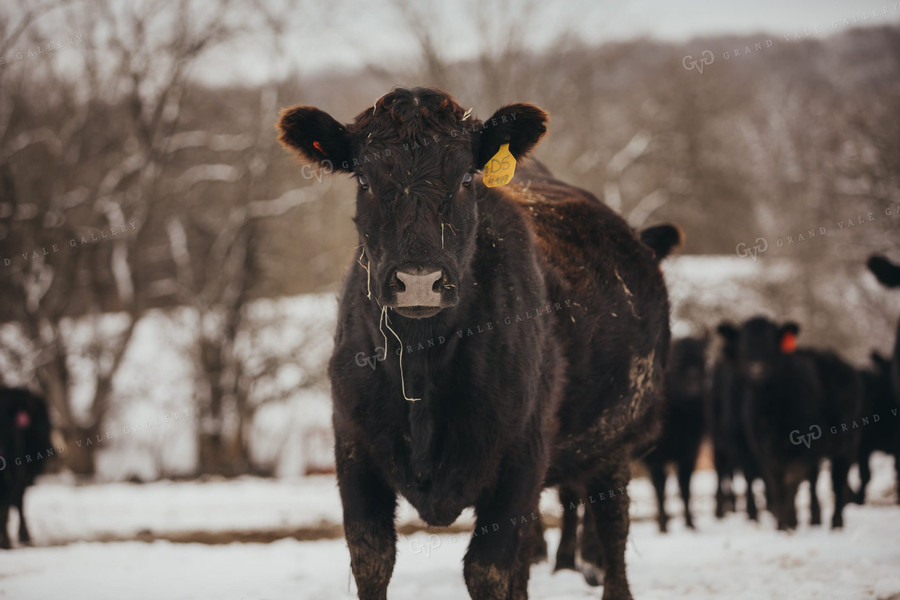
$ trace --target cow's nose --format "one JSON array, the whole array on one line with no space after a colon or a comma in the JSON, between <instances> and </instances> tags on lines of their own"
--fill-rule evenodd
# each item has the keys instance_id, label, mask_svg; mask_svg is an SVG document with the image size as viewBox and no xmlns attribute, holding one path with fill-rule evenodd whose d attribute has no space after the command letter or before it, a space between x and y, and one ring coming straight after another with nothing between
<instances>
[{"instance_id":1,"label":"cow's nose","mask_svg":"<svg viewBox=\"0 0 900 600\"><path fill-rule=\"evenodd\" d=\"M398 270L395 275L401 284L397 293L396 307L441 307L441 287L439 283L443 276L442 270L437 270L426 273L424 268Z\"/></svg>"},{"instance_id":2,"label":"cow's nose","mask_svg":"<svg viewBox=\"0 0 900 600\"><path fill-rule=\"evenodd\" d=\"M748 372L751 378L758 379L762 377L764 373L764 366L762 362L758 361L751 361L748 365Z\"/></svg>"}]
</instances>

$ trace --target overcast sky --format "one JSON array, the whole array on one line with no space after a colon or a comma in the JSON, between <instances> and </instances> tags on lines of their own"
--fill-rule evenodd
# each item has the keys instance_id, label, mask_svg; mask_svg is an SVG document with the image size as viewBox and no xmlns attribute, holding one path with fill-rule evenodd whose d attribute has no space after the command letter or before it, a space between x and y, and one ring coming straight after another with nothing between
<instances>
[{"instance_id":1,"label":"overcast sky","mask_svg":"<svg viewBox=\"0 0 900 600\"><path fill-rule=\"evenodd\" d=\"M539 7L524 20L528 47L535 51L561 40L580 40L592 45L644 36L667 41L684 41L697 36L732 34L824 37L857 26L900 23L900 0L409 0L425 14L425 20L446 57L461 59L476 56L485 44L495 44L521 18L523 5L533 4ZM225 84L236 82L254 83L296 72L302 76L329 70L354 70L371 63L389 68L419 56L414 36L396 9L394 0L257 0L272 6L287 6L288 19L280 46L275 46L270 35L250 37L211 50L196 67L195 74L208 83ZM65 12L47 15L51 22L45 29L53 34L79 34L76 16L81 5L74 1ZM473 13L485 14L487 8L507 5L506 11L490 18L496 35L483 36L479 31ZM238 2L232 17L248 23L261 21L254 2ZM0 18L7 11L20 14L23 5L6 5L0 0ZM116 0L122 9L133 0Z\"/></svg>"},{"instance_id":2,"label":"overcast sky","mask_svg":"<svg viewBox=\"0 0 900 600\"><path fill-rule=\"evenodd\" d=\"M717 0L639 0L610 2L601 0L591 3L589 12L572 11L572 2L547 0L529 26L529 41L536 49L561 39L581 39L592 44L644 36L665 40L682 41L701 35L766 33L773 35L798 34L822 37L857 26L900 22L900 7L896 0ZM385 0L366 0L339 13L330 12L324 16L294 12L284 52L273 53L269 45L245 40L237 47L222 48L208 58L197 73L210 83L251 82L297 69L302 75L326 70L359 68L368 61L388 66L416 54L414 40L391 4ZM469 12L475 0L442 0L437 2L420 2L434 21L440 23L440 41L450 57L463 58L474 55L479 43ZM504 27L503 18L495 26Z\"/></svg>"}]
</instances>

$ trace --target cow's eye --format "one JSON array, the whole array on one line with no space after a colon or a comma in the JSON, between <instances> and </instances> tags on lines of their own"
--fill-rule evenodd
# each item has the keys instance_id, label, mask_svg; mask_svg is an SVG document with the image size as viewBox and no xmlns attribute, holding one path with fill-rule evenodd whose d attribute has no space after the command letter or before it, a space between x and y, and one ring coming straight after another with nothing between
<instances>
[{"instance_id":1,"label":"cow's eye","mask_svg":"<svg viewBox=\"0 0 900 600\"><path fill-rule=\"evenodd\" d=\"M360 188L364 191L369 190L369 184L368 180L366 176L362 174L357 174L357 178L359 183Z\"/></svg>"},{"instance_id":2,"label":"cow's eye","mask_svg":"<svg viewBox=\"0 0 900 600\"><path fill-rule=\"evenodd\" d=\"M469 188L471 185L473 179L473 175L471 172L467 172L463 177L461 184L464 187Z\"/></svg>"}]
</instances>

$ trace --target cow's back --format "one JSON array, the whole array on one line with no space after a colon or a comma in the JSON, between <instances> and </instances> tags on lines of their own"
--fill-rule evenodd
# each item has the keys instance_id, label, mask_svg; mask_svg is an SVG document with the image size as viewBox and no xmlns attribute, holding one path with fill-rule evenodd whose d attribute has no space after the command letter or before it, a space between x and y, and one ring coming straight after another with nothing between
<instances>
[{"instance_id":1,"label":"cow's back","mask_svg":"<svg viewBox=\"0 0 900 600\"><path fill-rule=\"evenodd\" d=\"M529 219L542 266L550 303L568 303L570 310L554 312L556 328L567 363L565 394L558 413L561 451L583 447L586 441L599 452L628 441L640 441L655 429L661 395L662 380L670 342L667 292L657 260L623 219L589 192L561 183L545 173L528 169L516 184L493 190L486 199L515 204Z\"/></svg>"}]
</instances>

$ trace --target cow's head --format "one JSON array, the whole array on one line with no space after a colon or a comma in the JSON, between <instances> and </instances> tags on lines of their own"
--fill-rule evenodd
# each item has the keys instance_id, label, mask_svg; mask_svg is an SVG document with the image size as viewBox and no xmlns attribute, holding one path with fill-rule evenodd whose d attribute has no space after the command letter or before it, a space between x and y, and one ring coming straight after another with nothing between
<instances>
[{"instance_id":1,"label":"cow's head","mask_svg":"<svg viewBox=\"0 0 900 600\"><path fill-rule=\"evenodd\" d=\"M732 363L737 360L739 335L739 330L733 323L726 321L721 321L717 327L716 330L722 340L721 355L723 359Z\"/></svg>"},{"instance_id":2,"label":"cow's head","mask_svg":"<svg viewBox=\"0 0 900 600\"><path fill-rule=\"evenodd\" d=\"M742 374L751 381L759 383L768 380L775 371L777 364L783 355L793 353L796 348L796 341L800 326L794 322L789 322L779 325L763 317L754 317L742 325L740 332L740 337L738 349L738 359Z\"/></svg>"},{"instance_id":3,"label":"cow's head","mask_svg":"<svg viewBox=\"0 0 900 600\"><path fill-rule=\"evenodd\" d=\"M709 337L705 335L701 337L688 337L675 340L672 344L667 371L667 388L690 396L698 396L702 394L705 378L706 352Z\"/></svg>"},{"instance_id":4,"label":"cow's head","mask_svg":"<svg viewBox=\"0 0 900 600\"><path fill-rule=\"evenodd\" d=\"M356 224L362 249L361 263L369 270L372 299L407 318L427 318L459 303L460 283L474 255L477 219L476 192L483 185L478 172L504 143L516 159L525 156L545 133L547 114L533 105L515 104L502 107L489 120L479 122L444 92L419 88L411 90L395 88L358 116L353 123L343 125L317 107L297 106L283 111L279 124L281 142L306 160L322 164L328 169L352 174L358 182Z\"/></svg>"}]
</instances>

